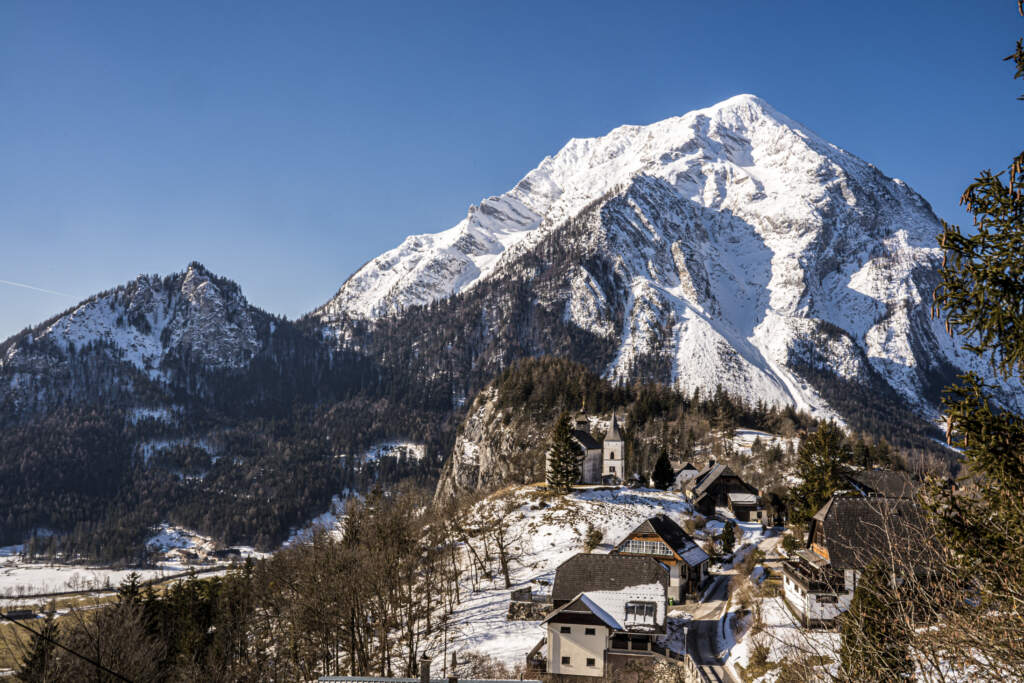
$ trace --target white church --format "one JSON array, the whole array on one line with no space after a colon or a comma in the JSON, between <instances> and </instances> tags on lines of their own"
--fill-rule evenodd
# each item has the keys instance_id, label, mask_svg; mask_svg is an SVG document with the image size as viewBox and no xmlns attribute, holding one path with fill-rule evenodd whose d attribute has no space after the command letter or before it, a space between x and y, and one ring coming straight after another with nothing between
<instances>
[{"instance_id":1,"label":"white church","mask_svg":"<svg viewBox=\"0 0 1024 683\"><path fill-rule=\"evenodd\" d=\"M621 482L624 477L624 443L616 415L612 415L608 430L602 442L598 442L590 433L590 424L587 415L583 411L574 417L572 427L572 439L584 450L584 456L579 484L590 485Z\"/></svg>"}]
</instances>

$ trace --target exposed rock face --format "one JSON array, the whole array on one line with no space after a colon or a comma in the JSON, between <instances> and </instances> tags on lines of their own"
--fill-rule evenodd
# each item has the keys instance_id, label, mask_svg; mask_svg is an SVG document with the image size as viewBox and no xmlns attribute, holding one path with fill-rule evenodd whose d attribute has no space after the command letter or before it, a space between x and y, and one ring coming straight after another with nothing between
<instances>
[{"instance_id":1,"label":"exposed rock face","mask_svg":"<svg viewBox=\"0 0 1024 683\"><path fill-rule=\"evenodd\" d=\"M520 411L503 410L498 407L498 393L492 386L478 394L462 424L452 454L445 462L435 495L437 501L447 501L465 493L483 490L492 490L506 484L527 483L543 479L544 460L543 455L549 434L549 424L547 420L536 421Z\"/></svg>"},{"instance_id":2,"label":"exposed rock face","mask_svg":"<svg viewBox=\"0 0 1024 683\"><path fill-rule=\"evenodd\" d=\"M938 387L962 369L973 369L991 378L1009 405L1024 407L1019 385L1003 383L928 316L928 308L941 258L935 239L942 227L927 202L902 182L823 139L754 96L740 95L706 109L645 126L623 126L600 138L571 140L559 153L545 159L507 194L487 199L456 226L442 233L415 236L362 267L314 317L346 344L351 337L349 321L401 316L409 307L469 294L487 283L489 292L532 290L535 305L562 312L566 322L616 347L604 371L612 379L657 378L685 388L722 386L732 393L775 404L789 404L827 416L835 412L798 370L805 366L828 368L846 381L884 383L922 415L934 416ZM522 312L481 309L498 326ZM552 243L557 241L560 261L552 257Z\"/></svg>"}]
</instances>

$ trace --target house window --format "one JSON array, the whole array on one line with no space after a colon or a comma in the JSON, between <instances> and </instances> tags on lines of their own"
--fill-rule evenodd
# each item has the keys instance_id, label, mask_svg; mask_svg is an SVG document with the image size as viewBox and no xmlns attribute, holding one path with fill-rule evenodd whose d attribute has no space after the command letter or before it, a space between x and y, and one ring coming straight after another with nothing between
<instances>
[{"instance_id":1,"label":"house window","mask_svg":"<svg viewBox=\"0 0 1024 683\"><path fill-rule=\"evenodd\" d=\"M586 661L586 666L590 667L594 667L596 666L596 662L595 658L587 658Z\"/></svg>"},{"instance_id":2,"label":"house window","mask_svg":"<svg viewBox=\"0 0 1024 683\"><path fill-rule=\"evenodd\" d=\"M671 556L672 552L665 544L659 541L643 541L634 539L630 539L620 546L619 551L625 553L665 556Z\"/></svg>"},{"instance_id":3,"label":"house window","mask_svg":"<svg viewBox=\"0 0 1024 683\"><path fill-rule=\"evenodd\" d=\"M821 604L835 604L838 600L837 596L831 595L817 595L817 601Z\"/></svg>"},{"instance_id":4,"label":"house window","mask_svg":"<svg viewBox=\"0 0 1024 683\"><path fill-rule=\"evenodd\" d=\"M566 656L562 656L561 659L561 664L564 665L570 665L570 657Z\"/></svg>"},{"instance_id":5,"label":"house window","mask_svg":"<svg viewBox=\"0 0 1024 683\"><path fill-rule=\"evenodd\" d=\"M615 473L616 471L616 469L614 465L613 465L609 467L611 473Z\"/></svg>"},{"instance_id":6,"label":"house window","mask_svg":"<svg viewBox=\"0 0 1024 683\"><path fill-rule=\"evenodd\" d=\"M613 451L609 456L609 459L613 460L615 459L615 455Z\"/></svg>"},{"instance_id":7,"label":"house window","mask_svg":"<svg viewBox=\"0 0 1024 683\"><path fill-rule=\"evenodd\" d=\"M626 622L635 622L654 623L656 616L656 605L652 602L627 602L625 608Z\"/></svg>"},{"instance_id":8,"label":"house window","mask_svg":"<svg viewBox=\"0 0 1024 683\"><path fill-rule=\"evenodd\" d=\"M564 626L560 627L560 633L563 634L567 634L571 633L571 627L567 626Z\"/></svg>"},{"instance_id":9,"label":"house window","mask_svg":"<svg viewBox=\"0 0 1024 683\"><path fill-rule=\"evenodd\" d=\"M592 628L586 628L585 631L585 635L592 636L596 635L596 629Z\"/></svg>"}]
</instances>

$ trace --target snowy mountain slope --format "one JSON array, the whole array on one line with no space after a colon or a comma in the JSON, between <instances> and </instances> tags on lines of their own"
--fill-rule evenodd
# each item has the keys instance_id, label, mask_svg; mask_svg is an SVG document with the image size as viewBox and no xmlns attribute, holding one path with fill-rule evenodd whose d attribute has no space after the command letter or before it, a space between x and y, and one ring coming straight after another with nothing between
<instances>
[{"instance_id":1,"label":"snowy mountain slope","mask_svg":"<svg viewBox=\"0 0 1024 683\"><path fill-rule=\"evenodd\" d=\"M130 283L92 297L30 331L7 340L0 349L0 372L9 380L0 385L0 398L38 400L41 384L60 384L60 390L73 390L83 367L105 366L110 369L104 375L113 391L113 374L123 375L121 388L130 391L130 384L142 377L161 386L170 380L170 367L186 362L210 370L235 370L243 368L261 347L257 326L266 315L250 306L236 284L214 276L199 264L192 264L183 272L165 277L142 275Z\"/></svg>"},{"instance_id":2,"label":"snowy mountain slope","mask_svg":"<svg viewBox=\"0 0 1024 683\"><path fill-rule=\"evenodd\" d=\"M192 264L180 276L162 279L157 276L142 275L126 286L92 297L47 324L43 330L32 336L29 345L48 339L63 351L98 343L110 344L122 358L142 370L155 370L167 350L176 349L193 354L201 362L212 367L240 367L257 348L256 334L248 304L236 286L217 285L210 274L197 264ZM12 345L0 363L13 363L24 346Z\"/></svg>"},{"instance_id":3,"label":"snowy mountain slope","mask_svg":"<svg viewBox=\"0 0 1024 683\"><path fill-rule=\"evenodd\" d=\"M800 375L803 365L830 369L842 379L866 384L882 381L923 414L933 414L939 388L960 369L986 370L927 316L941 255L934 240L941 226L928 204L904 183L821 138L756 97L743 94L706 109L645 126L622 126L599 138L572 140L532 171L507 194L485 200L456 226L440 234L415 236L362 267L314 317L341 335L348 318L378 320L415 306L473 290L483 282L523 282L528 260L546 258L542 247L550 238L565 241L576 257L553 292L537 292L538 304L563 307L566 320L618 347L605 374L623 379L651 373L686 387L724 385L731 393L833 415L827 401ZM1023 406L1020 387L997 382L1010 405ZM597 262L611 272L603 274L587 269Z\"/></svg>"}]
</instances>

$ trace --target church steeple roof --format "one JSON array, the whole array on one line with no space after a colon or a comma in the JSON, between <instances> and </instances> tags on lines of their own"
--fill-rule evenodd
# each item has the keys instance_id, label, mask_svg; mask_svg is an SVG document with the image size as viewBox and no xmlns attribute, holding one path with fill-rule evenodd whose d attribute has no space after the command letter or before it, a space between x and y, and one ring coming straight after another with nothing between
<instances>
[{"instance_id":1,"label":"church steeple roof","mask_svg":"<svg viewBox=\"0 0 1024 683\"><path fill-rule=\"evenodd\" d=\"M613 412L611 423L608 431L604 439L606 442L611 441L623 441L619 428L616 415Z\"/></svg>"}]
</instances>

